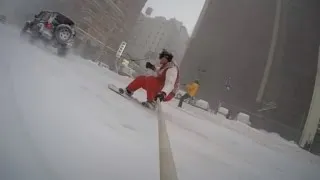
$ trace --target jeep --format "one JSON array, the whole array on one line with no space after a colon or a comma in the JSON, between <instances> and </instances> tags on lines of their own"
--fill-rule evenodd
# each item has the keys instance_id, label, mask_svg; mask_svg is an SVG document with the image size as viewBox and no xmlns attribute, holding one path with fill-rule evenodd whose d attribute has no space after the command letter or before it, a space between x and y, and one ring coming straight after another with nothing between
<instances>
[{"instance_id":1,"label":"jeep","mask_svg":"<svg viewBox=\"0 0 320 180\"><path fill-rule=\"evenodd\" d=\"M75 29L75 23L69 18L62 14L58 12L46 11L41 11L39 14L35 15L33 21L27 21L24 26L21 32L22 37L28 33L30 38L29 40L32 44L36 40L41 40L47 45L51 45L56 48L57 48L57 52L59 56L66 56L68 49L72 48L74 38L76 34Z\"/></svg>"}]
</instances>

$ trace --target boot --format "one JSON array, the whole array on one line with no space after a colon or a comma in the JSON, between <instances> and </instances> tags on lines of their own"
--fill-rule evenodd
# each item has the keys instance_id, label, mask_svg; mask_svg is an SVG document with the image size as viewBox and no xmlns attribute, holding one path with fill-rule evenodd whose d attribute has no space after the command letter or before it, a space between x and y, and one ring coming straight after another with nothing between
<instances>
[{"instance_id":1,"label":"boot","mask_svg":"<svg viewBox=\"0 0 320 180\"><path fill-rule=\"evenodd\" d=\"M145 101L147 102L142 102L142 105L150 109L154 109L152 110L156 109L156 102L154 101Z\"/></svg>"},{"instance_id":2,"label":"boot","mask_svg":"<svg viewBox=\"0 0 320 180\"><path fill-rule=\"evenodd\" d=\"M119 88L119 92L122 94L124 94L129 97L132 97L133 93L127 89Z\"/></svg>"}]
</instances>

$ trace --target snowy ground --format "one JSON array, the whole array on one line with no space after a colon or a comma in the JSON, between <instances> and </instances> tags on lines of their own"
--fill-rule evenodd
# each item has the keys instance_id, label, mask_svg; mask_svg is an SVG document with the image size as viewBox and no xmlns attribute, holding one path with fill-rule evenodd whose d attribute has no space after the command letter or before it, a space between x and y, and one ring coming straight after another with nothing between
<instances>
[{"instance_id":1,"label":"snowy ground","mask_svg":"<svg viewBox=\"0 0 320 180\"><path fill-rule=\"evenodd\" d=\"M129 80L97 66L93 63L74 56L63 59L19 39L19 31L0 24L0 180L33 180L37 179L66 180L124 180L159 179L158 158L157 120L155 114L146 111L141 107L107 90L108 83L124 86ZM320 174L320 158L302 150L295 145L285 141L277 136L252 129L240 123L227 121L222 117L209 114L203 111L186 105L184 111L176 108L177 102L173 101L163 107L171 143L172 149L180 180L207 180L211 179L224 180L242 179L247 180L319 180ZM139 91L138 98L144 98L143 94Z\"/></svg>"}]
</instances>

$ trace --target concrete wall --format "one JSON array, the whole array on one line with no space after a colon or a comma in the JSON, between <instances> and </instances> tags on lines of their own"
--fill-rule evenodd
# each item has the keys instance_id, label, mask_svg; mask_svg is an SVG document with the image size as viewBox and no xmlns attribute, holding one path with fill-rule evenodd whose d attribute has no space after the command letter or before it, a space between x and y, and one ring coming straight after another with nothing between
<instances>
[{"instance_id":1,"label":"concrete wall","mask_svg":"<svg viewBox=\"0 0 320 180\"><path fill-rule=\"evenodd\" d=\"M275 11L275 0L268 1L254 0L213 0L208 4L207 12L203 15L202 22L197 31L196 37L191 41L182 64L181 63L182 81L185 83L194 79L200 76L201 82L200 96L208 101L214 106L218 100L222 98L228 103L247 108L251 108L255 101L255 97L260 84L269 48ZM233 89L231 93L225 96L225 82L228 77L231 77L231 82ZM207 73L199 73L198 69L205 69Z\"/></svg>"},{"instance_id":2,"label":"concrete wall","mask_svg":"<svg viewBox=\"0 0 320 180\"><path fill-rule=\"evenodd\" d=\"M318 19L320 15L320 1L314 0L307 1L299 0L291 0L288 5L288 1L283 1L284 3L281 16L281 20L279 32L279 36L276 48L273 64L271 68L270 75L263 98L264 101L274 101L277 105L277 109L263 113L265 117L279 121L284 124L300 131L302 131L305 121L307 117L312 96L314 87L315 79L317 71L318 47L320 42L320 23Z\"/></svg>"}]
</instances>

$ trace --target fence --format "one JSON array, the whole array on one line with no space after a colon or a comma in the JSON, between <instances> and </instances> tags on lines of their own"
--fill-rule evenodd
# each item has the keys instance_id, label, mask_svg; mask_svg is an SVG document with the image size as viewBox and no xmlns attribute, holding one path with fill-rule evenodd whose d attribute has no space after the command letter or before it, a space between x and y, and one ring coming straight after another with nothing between
<instances>
[{"instance_id":1,"label":"fence","mask_svg":"<svg viewBox=\"0 0 320 180\"><path fill-rule=\"evenodd\" d=\"M109 46L108 46L103 42L99 40L89 33L82 29L78 27L77 28L77 35L75 41L75 46L74 50L75 54L77 54L86 59L89 59L99 63L100 64L112 70L116 70L115 66L120 66L121 68L121 62L124 58L130 62L128 67L126 68L130 68L134 70L136 72L132 75L135 76L140 75L146 73L145 69L138 65L132 57L126 53L123 54L118 63L117 64L116 54L117 50Z\"/></svg>"}]
</instances>

